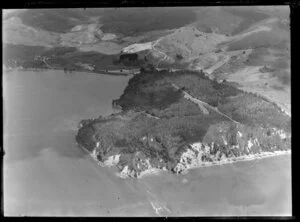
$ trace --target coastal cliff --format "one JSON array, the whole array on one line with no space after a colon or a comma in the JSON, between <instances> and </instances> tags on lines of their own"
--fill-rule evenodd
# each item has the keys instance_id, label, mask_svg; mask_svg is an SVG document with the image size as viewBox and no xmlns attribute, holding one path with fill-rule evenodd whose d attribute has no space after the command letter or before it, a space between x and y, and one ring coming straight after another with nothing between
<instances>
[{"instance_id":1,"label":"coastal cliff","mask_svg":"<svg viewBox=\"0 0 300 222\"><path fill-rule=\"evenodd\" d=\"M289 152L291 148L291 121L289 116L284 113L275 105L257 96L242 91L228 83L219 83L208 78L201 72L185 71L171 72L164 70L153 72L144 72L133 77L119 99L113 101L114 106L120 107L123 111L106 117L101 117L94 119L81 121L76 139L77 143L86 150L103 166L116 166L119 170L119 177L138 177L163 170L175 173L182 173L191 168L220 164Z\"/></svg>"}]
</instances>

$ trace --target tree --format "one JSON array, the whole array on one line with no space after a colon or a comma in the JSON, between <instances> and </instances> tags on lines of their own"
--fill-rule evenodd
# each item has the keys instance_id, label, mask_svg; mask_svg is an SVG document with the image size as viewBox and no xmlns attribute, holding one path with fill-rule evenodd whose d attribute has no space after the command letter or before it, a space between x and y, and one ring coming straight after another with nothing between
<instances>
[{"instance_id":1,"label":"tree","mask_svg":"<svg viewBox=\"0 0 300 222\"><path fill-rule=\"evenodd\" d=\"M146 71L147 70L143 67L140 68L140 73L145 73Z\"/></svg>"},{"instance_id":2,"label":"tree","mask_svg":"<svg viewBox=\"0 0 300 222\"><path fill-rule=\"evenodd\" d=\"M182 60L183 58L184 57L180 54L176 54L176 57L178 60Z\"/></svg>"}]
</instances>

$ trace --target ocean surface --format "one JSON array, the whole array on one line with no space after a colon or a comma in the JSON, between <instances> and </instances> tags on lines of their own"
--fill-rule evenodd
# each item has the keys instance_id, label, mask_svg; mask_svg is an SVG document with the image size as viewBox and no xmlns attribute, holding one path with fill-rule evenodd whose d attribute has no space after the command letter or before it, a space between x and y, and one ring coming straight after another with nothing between
<instances>
[{"instance_id":1,"label":"ocean surface","mask_svg":"<svg viewBox=\"0 0 300 222\"><path fill-rule=\"evenodd\" d=\"M78 122L83 119L95 118L101 115L108 115L113 112L111 105L112 100L118 98L122 93L130 77L103 75L77 72L66 74L62 71L11 71L3 74L4 126L4 148L6 153L4 157L4 212L7 217L12 215L41 216L193 216L280 215L287 216L291 215L291 155L277 156L258 160L194 169L184 175L175 175L165 172L140 179L123 179L116 176L116 168L102 168L84 151L75 144L75 138Z\"/></svg>"}]
</instances>

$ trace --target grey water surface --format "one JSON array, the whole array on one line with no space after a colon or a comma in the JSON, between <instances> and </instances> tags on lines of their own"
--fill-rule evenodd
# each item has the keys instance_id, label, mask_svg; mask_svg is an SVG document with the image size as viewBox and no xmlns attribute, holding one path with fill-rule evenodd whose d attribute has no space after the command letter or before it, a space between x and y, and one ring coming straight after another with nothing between
<instances>
[{"instance_id":1,"label":"grey water surface","mask_svg":"<svg viewBox=\"0 0 300 222\"><path fill-rule=\"evenodd\" d=\"M49 216L178 216L275 215L291 215L291 164L290 155L280 156L259 160L191 170L187 175L174 175L165 172L158 175L152 175L139 180L133 179L121 179L115 175L117 169L111 168L102 168L95 163L88 154L77 146L74 139L79 121L88 118L95 118L101 115L110 115L113 111L111 105L112 100L119 97L128 83L129 77L104 75L76 72L69 74L65 74L61 71L54 70L50 71L13 71L3 74L4 127L4 148L6 153L4 159L4 215Z\"/></svg>"}]
</instances>

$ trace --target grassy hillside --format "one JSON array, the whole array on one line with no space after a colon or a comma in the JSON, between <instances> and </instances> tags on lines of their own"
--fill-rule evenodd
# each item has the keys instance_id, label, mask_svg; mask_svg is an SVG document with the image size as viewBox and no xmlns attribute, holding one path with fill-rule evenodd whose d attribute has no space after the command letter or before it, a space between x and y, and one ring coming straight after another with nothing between
<instances>
[{"instance_id":1,"label":"grassy hillside","mask_svg":"<svg viewBox=\"0 0 300 222\"><path fill-rule=\"evenodd\" d=\"M3 47L3 64L7 67L17 67L21 66L25 68L46 68L45 64L44 63L39 61L35 61L34 58L39 55L42 55L46 50L46 48L41 46L32 46L18 45L4 44Z\"/></svg>"},{"instance_id":2,"label":"grassy hillside","mask_svg":"<svg viewBox=\"0 0 300 222\"><path fill-rule=\"evenodd\" d=\"M240 40L228 44L228 49L229 51L246 49L251 48L255 48L263 46L268 47L274 47L277 45L281 44L289 38L288 33L284 32L283 32L279 29L275 30L269 31L263 31L249 35L246 37Z\"/></svg>"},{"instance_id":3,"label":"grassy hillside","mask_svg":"<svg viewBox=\"0 0 300 222\"><path fill-rule=\"evenodd\" d=\"M204 8L200 8L196 10L197 15L197 19L195 23L193 23L193 26L201 31L208 33L210 33L214 32L226 35L232 35L233 31L239 26L239 24L243 22L243 18L239 16L233 14L226 10L226 7L206 7Z\"/></svg>"},{"instance_id":4,"label":"grassy hillside","mask_svg":"<svg viewBox=\"0 0 300 222\"><path fill-rule=\"evenodd\" d=\"M61 33L68 32L72 28L77 25L82 24L88 21L88 17L83 13L85 11L82 9L57 9L53 10L43 9L30 9L20 14L19 16L22 20L23 24L39 29L42 29L48 31Z\"/></svg>"},{"instance_id":5,"label":"grassy hillside","mask_svg":"<svg viewBox=\"0 0 300 222\"><path fill-rule=\"evenodd\" d=\"M236 16L238 16L242 18L244 20L239 25L232 33L232 35L235 35L247 29L252 25L270 16L264 13L263 13L255 8L251 7L224 7L224 10Z\"/></svg>"},{"instance_id":6,"label":"grassy hillside","mask_svg":"<svg viewBox=\"0 0 300 222\"><path fill-rule=\"evenodd\" d=\"M54 47L50 48L39 46L16 45L12 44L4 44L3 48L4 54L4 58L3 62L5 66L13 68L21 66L25 68L49 68L53 67L62 69L67 68L67 69L82 70L82 67L78 66L78 63L83 63L88 64L94 67L94 71L96 72L107 69L137 68L146 63L143 56L138 56L138 59L134 61L127 61L120 60L120 54L112 55L107 55L96 52L84 52L80 51L75 47ZM49 67L41 60L45 59Z\"/></svg>"},{"instance_id":7,"label":"grassy hillside","mask_svg":"<svg viewBox=\"0 0 300 222\"><path fill-rule=\"evenodd\" d=\"M101 28L105 32L110 32L123 34L127 36L132 35L136 35L151 31L158 30L170 29L179 28L194 21L196 18L193 8L139 8L138 10L131 8L123 8L121 9L108 9L103 17L100 18L100 22L104 24Z\"/></svg>"}]
</instances>

